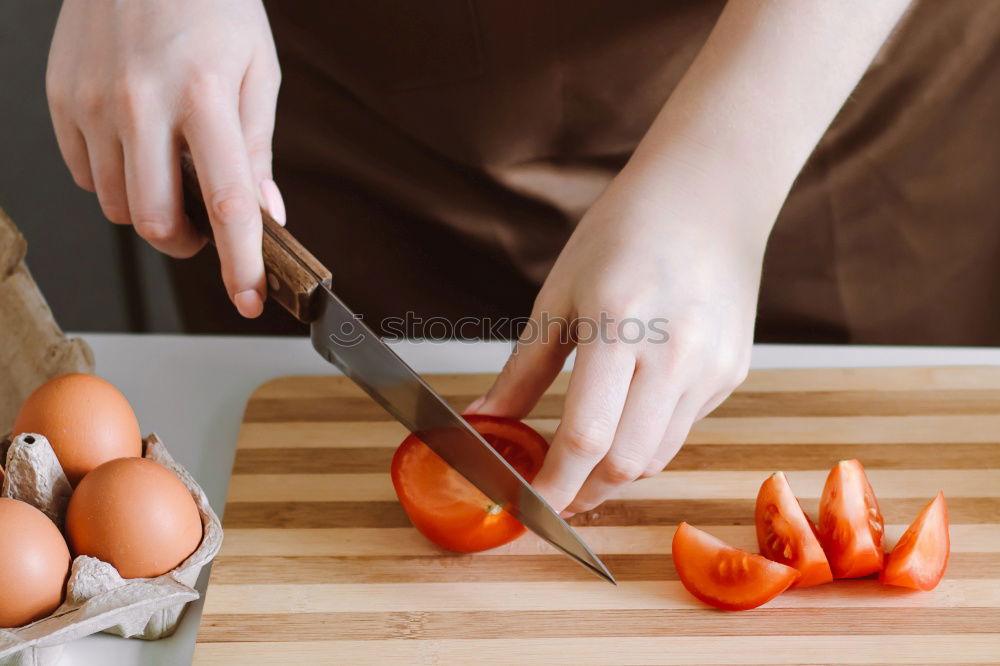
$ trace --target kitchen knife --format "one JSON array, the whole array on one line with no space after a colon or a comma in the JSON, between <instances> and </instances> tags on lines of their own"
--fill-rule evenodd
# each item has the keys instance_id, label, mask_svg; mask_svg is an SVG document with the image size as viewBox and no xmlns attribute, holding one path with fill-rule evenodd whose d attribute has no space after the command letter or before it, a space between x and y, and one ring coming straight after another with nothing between
<instances>
[{"instance_id":1,"label":"kitchen knife","mask_svg":"<svg viewBox=\"0 0 1000 666\"><path fill-rule=\"evenodd\" d=\"M312 345L321 356L337 367L402 424L488 497L513 515L530 530L605 580L615 584L615 579L603 563L573 530L492 447L413 370L401 359L355 314L331 291L331 273L284 228L262 210L264 235L262 248L269 295L299 320L310 325ZM192 161L187 154L182 160L186 212L196 227L211 237L211 229Z\"/></svg>"}]
</instances>

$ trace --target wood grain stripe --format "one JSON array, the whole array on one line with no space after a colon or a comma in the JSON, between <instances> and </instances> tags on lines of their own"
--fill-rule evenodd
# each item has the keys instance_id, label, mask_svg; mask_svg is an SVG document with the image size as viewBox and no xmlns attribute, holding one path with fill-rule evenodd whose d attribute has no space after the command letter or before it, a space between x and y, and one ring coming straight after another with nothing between
<instances>
[{"instance_id":1,"label":"wood grain stripe","mask_svg":"<svg viewBox=\"0 0 1000 666\"><path fill-rule=\"evenodd\" d=\"M336 528L359 527L408 527L410 523L400 504L394 500L384 501L363 501L315 502L297 501L231 502L227 505L224 520L224 528ZM574 516L568 523L577 526L676 525L683 521L698 525L728 524L733 525L752 525L754 512L754 500L703 500L693 503L687 500L609 500L594 511ZM950 498L948 502L949 518L955 523L1000 523L1000 498L973 498ZM915 517L929 500L925 498L888 498L880 501L881 511L891 519ZM812 516L816 515L818 499L802 499L802 505Z\"/></svg>"},{"instance_id":2,"label":"wood grain stripe","mask_svg":"<svg viewBox=\"0 0 1000 666\"><path fill-rule=\"evenodd\" d=\"M904 614L887 615L882 608L855 609L830 609L818 616L813 609L767 609L739 613L706 613L688 610L618 610L582 611L570 614L563 611L525 611L495 613L491 611L354 613L297 613L278 616L258 614L210 616L203 621L201 639L207 642L285 641L411 639L512 639L557 637L566 638L600 635L609 637L708 636L752 636L760 633L758 622L785 628L782 635L838 635L847 632L854 635L907 636L946 632L958 635L989 632L1000 625L1000 609L963 609L944 615L937 609L912 609Z\"/></svg>"},{"instance_id":3,"label":"wood grain stripe","mask_svg":"<svg viewBox=\"0 0 1000 666\"><path fill-rule=\"evenodd\" d=\"M928 390L763 392L737 391L712 413L714 418L780 416L885 416L971 414L1000 414L1000 389L967 389L963 390ZM255 397L248 402L244 415L245 422L352 421L391 421L392 417L367 396L355 394L336 398L301 397L295 400ZM556 418L561 414L564 395L545 394L532 411L531 418ZM455 409L462 410L478 396L477 394L443 396Z\"/></svg>"},{"instance_id":4,"label":"wood grain stripe","mask_svg":"<svg viewBox=\"0 0 1000 666\"><path fill-rule=\"evenodd\" d=\"M502 582L589 581L594 577L592 573L574 564L561 554L548 555L497 555L489 557L471 557L454 554L439 554L435 556L402 556L398 555L342 557L314 556L243 557L225 556L217 557L213 564L213 580L220 584L238 584L253 580L265 581L269 584L388 583ZM619 581L677 581L678 577L671 555L663 553L644 554L606 554L601 558ZM946 572L949 579L1000 578L1000 553L953 553Z\"/></svg>"},{"instance_id":5,"label":"wood grain stripe","mask_svg":"<svg viewBox=\"0 0 1000 666\"><path fill-rule=\"evenodd\" d=\"M228 501L288 502L303 501L395 501L396 497L389 475L382 473L360 473L356 474L237 474L231 478ZM735 471L667 471L624 487L617 496L621 499L655 499L668 497L674 500L742 500L755 497L769 470ZM900 470L870 469L866 471L879 499L906 498L931 498L941 489L947 498L1000 497L1000 468L958 470ZM829 469L797 471L787 476L790 484L798 499L819 498Z\"/></svg>"},{"instance_id":6,"label":"wood grain stripe","mask_svg":"<svg viewBox=\"0 0 1000 666\"><path fill-rule=\"evenodd\" d=\"M304 641L292 644L281 642L206 643L197 645L194 658L196 664L207 666L253 663L261 666L286 665L291 663L372 665L393 664L426 664L539 663L570 666L595 666L613 661L626 666L665 666L690 663L745 665L768 664L930 664L997 663L1000 652L1000 634L962 634L960 651L953 635L930 634L892 638L876 635L832 635L820 642L813 636L785 636L780 625L768 625L778 635L738 636L718 636L709 641L699 636L642 637L623 643L620 637L584 637L527 639L516 641L501 639L380 640L376 641Z\"/></svg>"},{"instance_id":7,"label":"wood grain stripe","mask_svg":"<svg viewBox=\"0 0 1000 666\"><path fill-rule=\"evenodd\" d=\"M866 469L962 469L1000 466L1000 444L937 443L931 444L899 443L895 444L817 444L810 446L795 444L750 445L732 444L685 444L668 466L669 471L728 471L760 469L764 472L775 469L787 471L812 470L838 460L856 458L864 461ZM388 473L394 449L368 447L344 448L274 448L242 449L237 451L233 474L315 474ZM906 447L904 453L896 447Z\"/></svg>"},{"instance_id":8,"label":"wood grain stripe","mask_svg":"<svg viewBox=\"0 0 1000 666\"><path fill-rule=\"evenodd\" d=\"M1000 415L913 415L907 416L832 417L758 417L706 418L695 425L688 439L688 445L693 444L797 444L811 446L817 444L896 444L902 441L928 445L943 442L970 443L1000 443ZM290 423L244 423L241 430L239 450L279 448L352 448L367 447L395 449L408 432L396 422L360 422L356 421L322 422L305 421ZM526 422L551 441L559 422L557 418L527 419Z\"/></svg>"},{"instance_id":9,"label":"wood grain stripe","mask_svg":"<svg viewBox=\"0 0 1000 666\"><path fill-rule=\"evenodd\" d=\"M439 556L445 553L411 527L392 528L289 528L227 529L221 556L365 556L394 555ZM616 527L577 527L577 532L595 552L602 555L620 553L645 554L660 554L669 552L675 526L643 526L631 525ZM952 553L1000 553L1000 524L953 524L950 528ZM753 526L716 525L698 524L701 528L737 548L754 551L758 547ZM543 555L553 553L552 547L534 535L528 533L514 541L499 548L474 555L479 558L501 555ZM902 524L886 525L887 545L893 545L908 525Z\"/></svg>"},{"instance_id":10,"label":"wood grain stripe","mask_svg":"<svg viewBox=\"0 0 1000 666\"><path fill-rule=\"evenodd\" d=\"M935 367L905 367L822 369L754 369L739 389L760 392L782 392L820 390L829 391L859 391L942 389L954 390L975 389L1000 389L1000 369L994 366L939 366ZM270 380L255 390L254 397L291 400L306 397L340 397L359 394L358 388L343 376L329 375L310 375L306 376L288 376ZM424 376L429 384L442 395L470 395L484 392L493 382L495 375L488 373L434 374ZM563 373L556 378L548 392L555 394L566 394L570 373Z\"/></svg>"},{"instance_id":11,"label":"wood grain stripe","mask_svg":"<svg viewBox=\"0 0 1000 666\"><path fill-rule=\"evenodd\" d=\"M930 443L946 442L993 443L1000 441L1000 416L988 415L910 415L904 416L771 417L745 417L721 418L709 417L697 423L688 439L688 443L776 444L801 443L805 445L846 443L865 444L893 444L897 442Z\"/></svg>"},{"instance_id":12,"label":"wood grain stripe","mask_svg":"<svg viewBox=\"0 0 1000 666\"><path fill-rule=\"evenodd\" d=\"M595 578L591 581L534 582L530 585L513 585L503 582L392 583L380 584L268 584L214 585L205 600L204 614L273 614L307 612L396 612L413 610L413 599L419 599L422 611L461 610L612 610L705 608L676 581L624 582L615 588ZM835 585L826 585L791 591L772 600L765 608L996 608L1000 607L1000 589L993 579L945 579L934 590L922 593L883 585L873 580L844 580Z\"/></svg>"}]
</instances>

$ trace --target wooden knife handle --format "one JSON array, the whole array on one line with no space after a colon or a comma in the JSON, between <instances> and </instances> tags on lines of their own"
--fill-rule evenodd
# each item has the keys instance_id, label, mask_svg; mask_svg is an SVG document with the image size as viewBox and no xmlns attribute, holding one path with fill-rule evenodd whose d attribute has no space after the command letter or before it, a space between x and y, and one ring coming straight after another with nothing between
<instances>
[{"instance_id":1,"label":"wooden knife handle","mask_svg":"<svg viewBox=\"0 0 1000 666\"><path fill-rule=\"evenodd\" d=\"M263 229L262 253L266 272L268 296L276 301L301 322L308 323L317 317L315 294L322 283L328 287L331 283L331 272L302 246L292 234L276 222L266 211L262 209ZM185 152L182 156L182 167L185 211L198 230L212 240L212 230L192 158Z\"/></svg>"}]
</instances>

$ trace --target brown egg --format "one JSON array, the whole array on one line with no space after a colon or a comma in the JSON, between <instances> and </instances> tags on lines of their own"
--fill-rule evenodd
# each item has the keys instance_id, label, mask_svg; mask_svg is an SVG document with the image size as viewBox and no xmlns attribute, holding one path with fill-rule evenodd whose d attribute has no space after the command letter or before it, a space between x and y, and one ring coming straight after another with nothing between
<instances>
[{"instance_id":1,"label":"brown egg","mask_svg":"<svg viewBox=\"0 0 1000 666\"><path fill-rule=\"evenodd\" d=\"M8 628L19 627L49 615L62 603L71 560L67 544L57 527L45 514L25 502L8 498L0 498L0 627Z\"/></svg>"},{"instance_id":2,"label":"brown egg","mask_svg":"<svg viewBox=\"0 0 1000 666\"><path fill-rule=\"evenodd\" d=\"M138 421L127 399L110 383L94 375L74 373L61 376L48 381L32 393L21 408L14 425L13 434L34 433L44 435L49 441L71 484L75 486L86 473L108 460L124 457L142 456L142 440Z\"/></svg>"},{"instance_id":3,"label":"brown egg","mask_svg":"<svg viewBox=\"0 0 1000 666\"><path fill-rule=\"evenodd\" d=\"M172 570L187 558L198 546L202 537L202 525L197 506L190 492L174 474L154 461L140 458L121 458L104 463L86 475L74 491L67 508L65 528L70 547L75 555L90 555L113 565L124 578L154 577Z\"/></svg>"}]
</instances>

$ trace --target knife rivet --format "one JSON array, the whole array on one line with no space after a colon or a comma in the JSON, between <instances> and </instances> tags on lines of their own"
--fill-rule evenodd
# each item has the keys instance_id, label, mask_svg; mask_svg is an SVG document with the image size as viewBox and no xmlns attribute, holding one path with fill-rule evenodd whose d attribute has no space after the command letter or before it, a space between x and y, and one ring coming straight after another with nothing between
<instances>
[{"instance_id":1,"label":"knife rivet","mask_svg":"<svg viewBox=\"0 0 1000 666\"><path fill-rule=\"evenodd\" d=\"M268 273L267 278L268 286L271 291L276 292L280 289L280 284L277 276L273 273Z\"/></svg>"}]
</instances>

